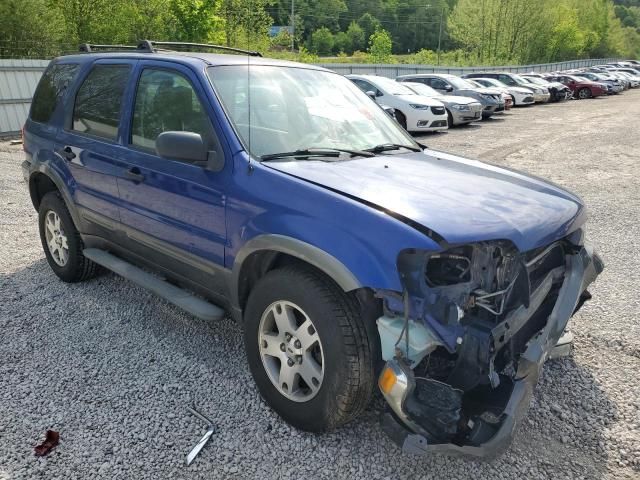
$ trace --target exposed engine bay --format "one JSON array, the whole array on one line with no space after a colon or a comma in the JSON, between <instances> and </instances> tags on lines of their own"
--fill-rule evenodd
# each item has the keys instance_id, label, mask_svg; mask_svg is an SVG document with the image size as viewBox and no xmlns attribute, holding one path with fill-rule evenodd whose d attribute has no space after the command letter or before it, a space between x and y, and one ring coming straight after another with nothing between
<instances>
[{"instance_id":1,"label":"exposed engine bay","mask_svg":"<svg viewBox=\"0 0 640 480\"><path fill-rule=\"evenodd\" d=\"M586 287L603 269L602 260L582 245L583 234L580 230L569 237L529 252L520 253L509 241L486 242L454 247L437 253L406 249L397 259L405 292L377 292L383 300L384 316L377 320L382 346L382 356L387 363L378 383L391 408L393 417L409 432L402 442L405 449L421 451L424 446L451 445L447 452L485 456L496 436L514 433L504 431L510 411L516 408L514 394L521 380L528 376L526 387L517 403L518 411L526 410L541 365L562 335L570 317L589 296ZM392 428L385 428L394 437L400 433Z\"/></svg>"}]
</instances>

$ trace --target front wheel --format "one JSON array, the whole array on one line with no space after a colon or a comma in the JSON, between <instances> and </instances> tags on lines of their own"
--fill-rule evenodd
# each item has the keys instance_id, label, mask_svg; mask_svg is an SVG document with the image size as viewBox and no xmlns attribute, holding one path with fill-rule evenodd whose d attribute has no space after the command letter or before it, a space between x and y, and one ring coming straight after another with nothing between
<instances>
[{"instance_id":1,"label":"front wheel","mask_svg":"<svg viewBox=\"0 0 640 480\"><path fill-rule=\"evenodd\" d=\"M395 114L398 122L406 131L407 129L407 122L406 117L401 111L397 110L396 110Z\"/></svg>"},{"instance_id":2,"label":"front wheel","mask_svg":"<svg viewBox=\"0 0 640 480\"><path fill-rule=\"evenodd\" d=\"M375 381L372 350L365 326L355 302L328 278L312 269L300 266L272 270L260 280L250 294L245 311L244 338L250 370L263 398L283 419L295 427L306 431L329 431L353 419L365 408L371 397Z\"/></svg>"}]
</instances>

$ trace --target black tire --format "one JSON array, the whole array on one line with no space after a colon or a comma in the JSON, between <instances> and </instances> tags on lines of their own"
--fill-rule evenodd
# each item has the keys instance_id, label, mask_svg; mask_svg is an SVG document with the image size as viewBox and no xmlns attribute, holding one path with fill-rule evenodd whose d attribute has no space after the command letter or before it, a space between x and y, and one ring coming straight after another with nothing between
<instances>
[{"instance_id":1,"label":"black tire","mask_svg":"<svg viewBox=\"0 0 640 480\"><path fill-rule=\"evenodd\" d=\"M447 109L448 123L448 127L450 128L454 126L452 113Z\"/></svg>"},{"instance_id":2,"label":"black tire","mask_svg":"<svg viewBox=\"0 0 640 480\"><path fill-rule=\"evenodd\" d=\"M515 96L514 95L510 95L513 103L513 107L514 107L518 106L516 102Z\"/></svg>"},{"instance_id":3,"label":"black tire","mask_svg":"<svg viewBox=\"0 0 640 480\"><path fill-rule=\"evenodd\" d=\"M97 264L84 257L82 253L84 246L79 233L74 224L65 202L59 192L55 191L46 194L41 201L39 208L39 225L40 237L45 254L50 267L59 278L66 282L73 283L87 280L93 277L97 274L99 269ZM46 239L45 227L46 214L52 210L59 217L61 226L67 239L68 251L68 258L65 264L61 266L54 260Z\"/></svg>"},{"instance_id":4,"label":"black tire","mask_svg":"<svg viewBox=\"0 0 640 480\"><path fill-rule=\"evenodd\" d=\"M406 117L401 111L397 110L396 111L396 118L399 124L406 130L407 130L407 122Z\"/></svg>"},{"instance_id":5,"label":"black tire","mask_svg":"<svg viewBox=\"0 0 640 480\"><path fill-rule=\"evenodd\" d=\"M251 292L244 312L244 338L249 366L254 379L263 398L284 420L298 429L316 432L329 431L357 417L370 402L375 382L373 348L356 301L342 291L331 279L312 269L304 266L288 266L268 273L258 282ZM289 399L278 390L267 374L260 354L259 339L260 322L263 315L273 303L281 300L291 302L302 308L312 322L322 344L324 377L317 393L307 401L300 402Z\"/></svg>"}]
</instances>

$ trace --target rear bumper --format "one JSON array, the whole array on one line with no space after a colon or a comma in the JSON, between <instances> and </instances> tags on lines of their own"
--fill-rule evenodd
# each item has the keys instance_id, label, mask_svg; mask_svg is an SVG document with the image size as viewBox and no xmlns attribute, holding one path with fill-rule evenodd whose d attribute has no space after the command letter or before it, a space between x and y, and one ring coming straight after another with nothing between
<instances>
[{"instance_id":1,"label":"rear bumper","mask_svg":"<svg viewBox=\"0 0 640 480\"><path fill-rule=\"evenodd\" d=\"M407 397L401 402L395 402L385 397L392 410L383 415L382 422L383 429L406 453L417 454L428 454L435 453L476 458L492 458L504 452L509 446L514 436L519 422L528 410L530 401L545 361L549 356L563 333L568 321L580 303L580 297L590 283L594 281L604 267L602 260L589 246L584 246L576 253L567 257L567 270L554 307L549 316L545 327L531 338L526 349L519 359L516 372L513 378L511 391L505 406L498 418L499 420L494 426L494 433L480 442L458 443L429 443L425 435L407 412L405 408ZM409 388L409 398L414 394Z\"/></svg>"}]
</instances>

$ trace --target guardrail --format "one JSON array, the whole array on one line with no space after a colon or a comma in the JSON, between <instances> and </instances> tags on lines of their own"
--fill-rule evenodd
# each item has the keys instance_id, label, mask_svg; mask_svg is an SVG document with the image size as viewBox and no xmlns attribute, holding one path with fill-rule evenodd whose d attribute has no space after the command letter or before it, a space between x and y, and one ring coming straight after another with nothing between
<instances>
[{"instance_id":1,"label":"guardrail","mask_svg":"<svg viewBox=\"0 0 640 480\"><path fill-rule=\"evenodd\" d=\"M0 59L0 137L13 136L18 134L27 117L33 93L42 73L48 64L50 60L22 60ZM619 59L589 59L555 63L520 66L464 67L441 67L430 65L390 64L342 64L320 63L316 64L342 74L372 74L394 78L400 75L419 73L446 73L461 75L478 71L506 71L520 73L535 71L542 72L580 68L617 61Z\"/></svg>"},{"instance_id":2,"label":"guardrail","mask_svg":"<svg viewBox=\"0 0 640 480\"><path fill-rule=\"evenodd\" d=\"M443 73L461 75L481 71L506 71L516 73L539 72L548 72L573 69L587 67L619 61L619 59L611 58L607 59L587 59L564 62L518 66L495 66L473 67L446 67L429 65L397 64L352 64L330 63L319 63L318 65L341 74L366 74L383 76L393 78L402 75L422 73Z\"/></svg>"}]
</instances>

